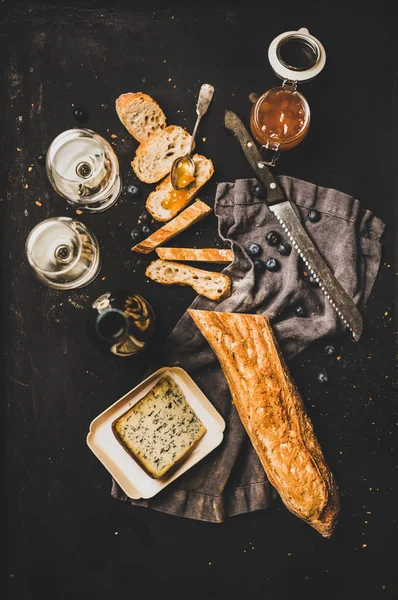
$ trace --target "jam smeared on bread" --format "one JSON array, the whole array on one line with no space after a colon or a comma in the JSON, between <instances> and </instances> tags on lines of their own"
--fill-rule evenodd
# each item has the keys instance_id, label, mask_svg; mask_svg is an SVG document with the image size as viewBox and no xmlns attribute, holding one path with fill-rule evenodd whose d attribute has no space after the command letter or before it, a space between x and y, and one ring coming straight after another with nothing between
<instances>
[{"instance_id":1,"label":"jam smeared on bread","mask_svg":"<svg viewBox=\"0 0 398 600\"><path fill-rule=\"evenodd\" d=\"M211 160L198 154L192 156L195 166L195 175L193 181L181 190L176 190L172 187L170 175L166 177L159 183L154 191L150 193L146 202L146 208L155 220L165 222L173 218L183 209L188 205L195 196L200 188L210 179L214 172L214 167Z\"/></svg>"}]
</instances>

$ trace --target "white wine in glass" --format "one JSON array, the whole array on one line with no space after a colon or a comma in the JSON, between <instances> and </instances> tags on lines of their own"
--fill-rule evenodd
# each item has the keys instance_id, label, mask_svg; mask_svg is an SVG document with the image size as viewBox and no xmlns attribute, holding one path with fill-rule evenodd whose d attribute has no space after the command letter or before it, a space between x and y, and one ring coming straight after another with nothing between
<instances>
[{"instance_id":1,"label":"white wine in glass","mask_svg":"<svg viewBox=\"0 0 398 600\"><path fill-rule=\"evenodd\" d=\"M46 169L48 177L55 191L62 196L72 205L86 212L101 212L107 209L115 203L120 194L122 186L118 160L110 144L103 138L91 130L74 128L63 132L54 139L47 152L46 159Z\"/></svg>"},{"instance_id":2,"label":"white wine in glass","mask_svg":"<svg viewBox=\"0 0 398 600\"><path fill-rule=\"evenodd\" d=\"M93 233L85 227L83 223L68 217L53 217L45 220L35 226L28 236L26 242L26 253L29 263L38 279L49 287L57 289L72 289L84 286L91 282L98 275L100 268L100 257L99 244Z\"/></svg>"}]
</instances>

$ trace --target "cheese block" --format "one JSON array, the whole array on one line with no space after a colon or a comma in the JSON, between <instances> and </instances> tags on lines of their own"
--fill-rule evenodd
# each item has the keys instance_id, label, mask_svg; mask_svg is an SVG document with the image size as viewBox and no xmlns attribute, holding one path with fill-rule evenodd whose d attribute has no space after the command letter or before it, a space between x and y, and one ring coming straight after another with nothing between
<instances>
[{"instance_id":1,"label":"cheese block","mask_svg":"<svg viewBox=\"0 0 398 600\"><path fill-rule=\"evenodd\" d=\"M206 428L190 406L180 388L172 378L166 375L140 400L131 408L113 422L112 427L114 434L123 447L144 469L151 477L157 479L164 476L190 453L206 432Z\"/></svg>"}]
</instances>

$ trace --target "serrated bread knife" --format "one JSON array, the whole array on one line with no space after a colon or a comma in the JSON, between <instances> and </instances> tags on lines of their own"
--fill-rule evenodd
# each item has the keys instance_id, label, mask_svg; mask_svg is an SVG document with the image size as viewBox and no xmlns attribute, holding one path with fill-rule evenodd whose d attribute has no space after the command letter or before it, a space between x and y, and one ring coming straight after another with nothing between
<instances>
[{"instance_id":1,"label":"serrated bread knife","mask_svg":"<svg viewBox=\"0 0 398 600\"><path fill-rule=\"evenodd\" d=\"M359 340L362 332L363 324L362 316L352 300L347 294L324 261L302 225L297 210L291 202L286 199L282 190L264 162L256 145L240 119L234 112L227 110L225 114L225 125L239 141L245 155L257 178L265 187L267 194L266 201L270 209L274 213L291 240L294 247L302 258L326 297L343 321L351 331L355 340Z\"/></svg>"}]
</instances>

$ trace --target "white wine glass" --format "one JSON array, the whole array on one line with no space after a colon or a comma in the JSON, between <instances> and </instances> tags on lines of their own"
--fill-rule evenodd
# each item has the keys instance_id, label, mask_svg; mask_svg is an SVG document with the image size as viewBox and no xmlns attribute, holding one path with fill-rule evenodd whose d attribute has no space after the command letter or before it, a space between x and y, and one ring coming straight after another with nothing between
<instances>
[{"instance_id":1,"label":"white wine glass","mask_svg":"<svg viewBox=\"0 0 398 600\"><path fill-rule=\"evenodd\" d=\"M67 217L54 217L42 221L32 229L27 238L25 249L28 261L38 279L48 287L58 289L72 289L84 286L91 282L98 275L101 265L99 244L93 233L81 222Z\"/></svg>"},{"instance_id":2,"label":"white wine glass","mask_svg":"<svg viewBox=\"0 0 398 600\"><path fill-rule=\"evenodd\" d=\"M48 149L46 157L46 171L51 184L56 192L67 200L69 204L85 212L101 212L109 208L117 201L122 188L122 184L117 157L110 144L103 138L92 130L80 128L75 128L63 132L54 139Z\"/></svg>"}]
</instances>

